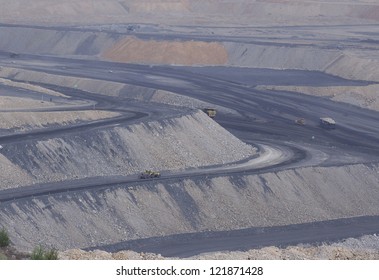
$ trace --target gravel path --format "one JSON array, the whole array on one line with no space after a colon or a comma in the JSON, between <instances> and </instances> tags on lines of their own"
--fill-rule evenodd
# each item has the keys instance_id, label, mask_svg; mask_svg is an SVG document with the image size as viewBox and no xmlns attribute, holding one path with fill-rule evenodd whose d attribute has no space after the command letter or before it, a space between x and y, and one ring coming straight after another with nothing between
<instances>
[{"instance_id":1,"label":"gravel path","mask_svg":"<svg viewBox=\"0 0 379 280\"><path fill-rule=\"evenodd\" d=\"M125 186L118 186L102 190L59 194L27 200L8 202L0 204L0 216L1 226L7 228L17 247L21 249L29 249L35 244L43 243L63 249L89 247L115 243L128 240L192 232L232 230L253 227L261 227L293 224L336 219L340 218L365 215L379 215L377 204L379 198L378 179L378 166L355 165L342 167L314 168L305 168L258 175L223 177L217 177L212 179L186 180L182 182L165 182L165 184L150 182Z\"/></svg>"},{"instance_id":2,"label":"gravel path","mask_svg":"<svg viewBox=\"0 0 379 280\"><path fill-rule=\"evenodd\" d=\"M373 235L364 237L357 239L349 239L340 243L334 243L329 245L311 246L304 245L296 246L290 246L286 248L271 247L267 247L257 250L226 252L219 252L203 254L194 256L188 259L195 260L379 260L379 247L378 249L379 240L378 236ZM122 251L115 253L111 253L103 251L97 250L87 252L79 249L72 249L59 252L59 258L63 260L151 260L176 259L174 258L165 258L158 254L148 253L139 253L131 251ZM372 245L367 248L367 240ZM346 244L354 244L354 246Z\"/></svg>"},{"instance_id":3,"label":"gravel path","mask_svg":"<svg viewBox=\"0 0 379 280\"><path fill-rule=\"evenodd\" d=\"M33 178L29 184L63 180L67 179L100 176L136 174L146 169L163 170L175 170L227 163L245 159L255 154L255 148L242 142L237 138L217 124L201 111L193 111L192 114L185 115L174 118L136 124L128 126L86 131L75 135L64 135L58 138L13 143L5 145L0 152L8 162L11 162L14 168L23 170L27 177L14 178L12 168L0 174L0 178L8 184L0 183L1 188L9 188L19 185L29 178Z\"/></svg>"}]
</instances>

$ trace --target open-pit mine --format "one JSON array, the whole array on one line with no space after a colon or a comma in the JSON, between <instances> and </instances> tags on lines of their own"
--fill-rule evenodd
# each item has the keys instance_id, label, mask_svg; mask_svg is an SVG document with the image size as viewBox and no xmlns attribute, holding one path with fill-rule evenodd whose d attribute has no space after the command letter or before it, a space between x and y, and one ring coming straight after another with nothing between
<instances>
[{"instance_id":1,"label":"open-pit mine","mask_svg":"<svg viewBox=\"0 0 379 280\"><path fill-rule=\"evenodd\" d=\"M15 250L28 253L38 245L59 249L62 258L98 258L85 252L100 250L109 258L123 250L127 259L143 252L173 258L218 258L246 258L334 258L332 253L303 253L307 246L338 243L347 258L379 258L379 133L379 2L370 0L309 1L185 0L32 0L0 1L0 187L0 229L6 229ZM284 248L285 252L270 254L269 246ZM348 250L358 249L362 252L349 255Z\"/></svg>"}]
</instances>

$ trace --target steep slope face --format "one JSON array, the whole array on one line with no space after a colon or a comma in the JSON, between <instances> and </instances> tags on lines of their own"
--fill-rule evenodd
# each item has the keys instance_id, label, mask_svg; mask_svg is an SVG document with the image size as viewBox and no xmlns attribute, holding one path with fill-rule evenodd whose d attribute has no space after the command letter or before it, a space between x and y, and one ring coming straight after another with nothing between
<instances>
[{"instance_id":1,"label":"steep slope face","mask_svg":"<svg viewBox=\"0 0 379 280\"><path fill-rule=\"evenodd\" d=\"M11 132L24 132L29 130L51 127L64 126L97 120L110 118L119 116L119 114L113 112L90 110L85 111L67 112L20 112L0 112L0 129L4 129ZM0 97L0 103L2 98Z\"/></svg>"},{"instance_id":2,"label":"steep slope face","mask_svg":"<svg viewBox=\"0 0 379 280\"><path fill-rule=\"evenodd\" d=\"M344 52L338 59L334 61L325 68L325 72L331 74L340 76L347 79L356 79L370 81L379 81L379 71L378 67L379 61L379 57L377 56L377 52L376 50L372 52Z\"/></svg>"},{"instance_id":3,"label":"steep slope face","mask_svg":"<svg viewBox=\"0 0 379 280\"><path fill-rule=\"evenodd\" d=\"M228 57L227 51L221 43L214 42L188 41L178 42L180 41L166 41L142 40L132 37L127 37L127 38L119 40L116 44L102 53L101 57L105 59L120 62L134 63L159 64L184 65L222 65L226 64Z\"/></svg>"},{"instance_id":4,"label":"steep slope face","mask_svg":"<svg viewBox=\"0 0 379 280\"><path fill-rule=\"evenodd\" d=\"M1 188L9 188L24 184L29 179L29 184L43 182L56 181L73 178L79 178L97 176L136 174L145 169L165 170L180 169L225 163L241 160L247 158L255 153L255 148L245 144L214 122L204 113L200 111L195 111L190 114L167 119L105 129L91 130L38 141L24 141L8 144L0 151L10 169L1 173ZM13 173L14 168L23 170L28 176L14 178Z\"/></svg>"},{"instance_id":5,"label":"steep slope face","mask_svg":"<svg viewBox=\"0 0 379 280\"><path fill-rule=\"evenodd\" d=\"M345 241L331 244L330 245L312 246L307 245L291 246L284 248L280 248L272 246L259 249L255 249L247 251L238 251L230 252L226 251L220 252L205 253L190 257L189 259L212 260L293 260L379 260L379 237L375 234L357 238L349 238ZM62 252L59 252L59 258L69 260L95 260L99 259L106 260L148 260L173 259L163 257L159 255L151 253L138 253L131 251L123 251L112 253L98 250L90 251L85 251L78 249L73 249Z\"/></svg>"},{"instance_id":6,"label":"steep slope face","mask_svg":"<svg viewBox=\"0 0 379 280\"><path fill-rule=\"evenodd\" d=\"M0 27L0 50L13 53L30 54L39 54L71 56L91 58L120 62L143 64L156 64L200 66L208 65L261 68L284 69L315 70L350 79L373 81L379 81L378 60L375 49L374 41L362 48L357 45L330 48L327 44L310 44L305 40L306 44L291 44L291 36L278 42L268 36L267 42L260 41L249 43L245 42L193 40L151 40L138 38L130 35L90 31L66 31L40 28L14 27ZM345 44L349 45L348 37L360 32L351 30L340 39L346 40ZM5 70L0 68L0 75L4 77L15 74ZM357 37L356 42L366 42L368 37ZM333 42L332 33L339 30L335 30L327 37ZM44 80L53 75L45 75ZM304 31L296 31L303 35ZM323 41L323 35L319 39ZM316 33L311 36L318 36Z\"/></svg>"},{"instance_id":7,"label":"steep slope face","mask_svg":"<svg viewBox=\"0 0 379 280\"><path fill-rule=\"evenodd\" d=\"M268 43L265 45L238 43L233 43L228 42L223 43L228 51L229 64L234 66L243 67L262 68L285 69L317 70L321 71L329 64L341 56L341 52L334 50L327 50L314 47L288 46L275 46Z\"/></svg>"},{"instance_id":8,"label":"steep slope face","mask_svg":"<svg viewBox=\"0 0 379 280\"><path fill-rule=\"evenodd\" d=\"M0 43L0 50L16 53L37 54L81 55L94 56L99 54L102 49L112 46L117 40L118 36L113 37L108 34L98 32L59 30L55 30L42 28L22 27L7 27L2 26L0 29L0 35L2 39Z\"/></svg>"},{"instance_id":9,"label":"steep slope face","mask_svg":"<svg viewBox=\"0 0 379 280\"><path fill-rule=\"evenodd\" d=\"M378 12L379 6L377 2L368 0L355 1L351 0L341 1L301 1L297 0L285 1L271 0L267 1L229 0L156 0L85 0L79 1L69 0L64 2L57 0L34 0L32 6L28 0L14 0L10 2L6 0L0 0L1 7L0 16L3 22L29 22L53 24L105 23L128 22L162 23L198 25L200 23L217 25L221 22L225 24L258 23L283 24L304 24L315 23L319 24L370 21L379 21Z\"/></svg>"},{"instance_id":10,"label":"steep slope face","mask_svg":"<svg viewBox=\"0 0 379 280\"><path fill-rule=\"evenodd\" d=\"M37 0L31 5L29 1L21 0L11 1L2 0L0 3L2 7L0 14L4 22L31 22L52 24L57 23L74 23L85 22L89 20L96 21L96 15L101 15L100 17L103 21L107 19L121 17L125 16L127 13L119 2L115 0L86 0L82 1L68 0L63 1L57 0Z\"/></svg>"},{"instance_id":11,"label":"steep slope face","mask_svg":"<svg viewBox=\"0 0 379 280\"><path fill-rule=\"evenodd\" d=\"M178 182L167 180L161 183L152 182L90 191L60 194L0 204L0 217L1 225L8 229L16 246L21 249L31 249L36 244L42 243L55 246L62 249L93 246L149 237L192 232L232 230L253 227L275 226L318 221L364 215L378 215L379 184L379 166L354 165L354 166L319 168L306 168L259 175L221 177L193 180L188 179Z\"/></svg>"},{"instance_id":12,"label":"steep slope face","mask_svg":"<svg viewBox=\"0 0 379 280\"><path fill-rule=\"evenodd\" d=\"M0 50L13 53L30 54L41 54L83 57L130 63L202 66L207 65L216 65L240 67L311 70L321 71L349 79L373 81L379 81L378 62L375 41L368 36L361 35L353 39L356 45L350 45L351 37L362 33L362 30L350 30L340 38L344 43L340 46L331 47L326 43L320 43L327 38L327 42L334 42L333 32L339 32L338 28L325 35L320 35L314 29L310 35L316 38L320 36L318 43L310 44L305 35L307 31L296 30L280 40L272 38L275 34L268 36L267 41L245 42L234 42L228 38L224 43L221 38L213 37L214 41L200 40L181 40L177 41L164 39L160 40L141 39L127 34L118 34L90 31L57 30L41 28L13 27L0 27ZM291 44L293 36L305 36L298 44ZM277 37L284 30L277 30ZM359 42L366 45L360 47ZM377 34L373 28L373 35ZM0 74L5 71L0 69Z\"/></svg>"}]
</instances>

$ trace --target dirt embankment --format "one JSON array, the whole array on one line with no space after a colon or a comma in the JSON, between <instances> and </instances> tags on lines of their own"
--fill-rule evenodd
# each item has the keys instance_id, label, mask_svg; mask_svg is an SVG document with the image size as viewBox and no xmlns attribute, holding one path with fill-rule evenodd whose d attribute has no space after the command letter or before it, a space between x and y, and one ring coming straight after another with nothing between
<instances>
[{"instance_id":1,"label":"dirt embankment","mask_svg":"<svg viewBox=\"0 0 379 280\"><path fill-rule=\"evenodd\" d=\"M377 51L355 52L349 51L351 52L346 51L336 60L329 64L324 67L323 71L330 74L335 75L348 79L362 80L369 81L374 81L379 82L379 70L378 66L379 62L379 58L377 55Z\"/></svg>"},{"instance_id":2,"label":"dirt embankment","mask_svg":"<svg viewBox=\"0 0 379 280\"><path fill-rule=\"evenodd\" d=\"M254 148L242 142L213 121L204 112L196 111L191 114L162 120L136 124L124 127L118 127L99 130L91 130L81 133L66 135L45 140L10 143L5 145L0 152L8 163L12 162L7 172L0 172L1 188L9 188L24 184L28 179L30 184L34 183L97 176L136 174L145 169L166 170L174 170L207 165L219 164L241 160L246 158L256 153ZM28 177L13 178L13 169L22 170Z\"/></svg>"},{"instance_id":3,"label":"dirt embankment","mask_svg":"<svg viewBox=\"0 0 379 280\"><path fill-rule=\"evenodd\" d=\"M46 94L51 96L64 97L68 97L59 92L44 88L40 86L32 85L28 83L19 82L13 81L8 79L0 78L0 84L6 86L13 87L30 91L38 92ZM16 70L15 69L2 67L0 70L0 77L4 77L8 75L14 75L10 73L13 71L11 70ZM21 104L13 101L8 101L10 102L0 104L5 106L2 108L19 108ZM27 104L26 103L25 108L30 108L35 107L34 104ZM0 101L4 103L4 100ZM39 100L38 103L40 103Z\"/></svg>"},{"instance_id":4,"label":"dirt embankment","mask_svg":"<svg viewBox=\"0 0 379 280\"><path fill-rule=\"evenodd\" d=\"M114 96L141 101L160 103L195 109L211 107L217 109L217 111L229 113L236 113L229 109L211 104L192 98L178 95L174 93L166 91L153 89L141 86L132 85L115 82L89 79L71 76L62 76L42 73L34 71L4 67L0 73L0 77L11 78L20 82L24 80L40 83L76 88L87 92L109 96ZM0 103L10 107L6 108L28 108L45 106L54 106L54 104L46 101L42 103L38 100L22 99L20 100L14 97L4 97L0 98ZM9 85L34 91L48 94L54 96L63 96L61 93L48 90L39 86L35 86L19 82L6 80Z\"/></svg>"},{"instance_id":5,"label":"dirt embankment","mask_svg":"<svg viewBox=\"0 0 379 280\"><path fill-rule=\"evenodd\" d=\"M355 1L351 0L343 1L301 1L297 0L289 1L267 0L269 1L227 0L220 1L214 0L83 0L79 2L74 0L67 0L63 2L58 0L34 0L32 5L26 0L14 0L10 2L6 0L1 0L0 18L3 22L14 23L75 24L88 24L134 22L188 25L197 25L201 23L218 26L222 24L271 24L275 25L282 24L288 25L337 23L341 24L349 22L374 22L379 20L378 13L378 2L367 0Z\"/></svg>"},{"instance_id":6,"label":"dirt embankment","mask_svg":"<svg viewBox=\"0 0 379 280\"><path fill-rule=\"evenodd\" d=\"M50 108L54 106L54 103L47 101L41 102L41 100L37 100L28 98L17 97L5 96L1 96L0 94L0 111L4 112L4 108L6 111L15 110L13 111L22 110L31 110L35 108ZM1 129L2 125L0 125Z\"/></svg>"},{"instance_id":7,"label":"dirt embankment","mask_svg":"<svg viewBox=\"0 0 379 280\"><path fill-rule=\"evenodd\" d=\"M190 232L232 230L244 228L283 225L325 220L364 215L379 215L377 204L379 198L378 179L379 166L354 165L345 167L307 168L257 175L191 180L187 179L181 182L149 183L120 186L104 190L69 193L37 198L31 200L2 203L0 214L1 225L8 229L12 239L19 249L30 249L35 244L53 245L60 249L77 248L116 243L121 241Z\"/></svg>"},{"instance_id":8,"label":"dirt embankment","mask_svg":"<svg viewBox=\"0 0 379 280\"><path fill-rule=\"evenodd\" d=\"M292 44L291 33L286 36L287 40L271 38L272 34L268 36L269 42L252 43L232 42L212 42L197 40L190 41L186 40L177 41L171 40L146 40L123 34L116 35L107 33L84 31L66 31L38 28L14 27L0 27L0 34L0 49L8 52L21 53L62 55L94 57L100 57L106 60L147 64L206 65L220 65L242 67L312 70L321 71L349 79L373 81L379 81L378 58L371 45L359 51L347 44L348 50L332 49L327 45L318 45L317 41L318 35L321 43L324 39L324 34L312 33L315 44L310 44L308 40L303 41L299 38L299 45ZM349 36L363 32L358 29L342 36L341 41L349 40ZM370 39L362 35L355 39L368 40ZM299 32L302 37L304 34L297 30L294 35ZM333 36L332 32L327 36ZM265 36L259 35L261 39ZM334 32L339 32L337 28Z\"/></svg>"},{"instance_id":9,"label":"dirt embankment","mask_svg":"<svg viewBox=\"0 0 379 280\"><path fill-rule=\"evenodd\" d=\"M110 118L115 117L121 115L118 113L106 111L90 110L85 111L53 112L0 112L0 129L4 129L13 131L25 131L34 129L39 128L55 126L62 126L85 122Z\"/></svg>"},{"instance_id":10,"label":"dirt embankment","mask_svg":"<svg viewBox=\"0 0 379 280\"><path fill-rule=\"evenodd\" d=\"M336 101L347 103L364 108L379 111L379 97L378 99L379 85L369 85L367 86L339 86L317 87L293 86L260 86L256 88L258 89L288 91L289 91L318 96L326 97Z\"/></svg>"},{"instance_id":11,"label":"dirt embankment","mask_svg":"<svg viewBox=\"0 0 379 280\"><path fill-rule=\"evenodd\" d=\"M1 0L0 3L3 8L1 9L0 14L3 22L14 23L29 23L33 22L39 24L64 24L87 23L120 21L120 17L125 18L127 12L119 2L115 0L82 0L84 1L66 0L64 2L57 0L36 0L31 6L29 1L23 0L19 0L11 1Z\"/></svg>"},{"instance_id":12,"label":"dirt embankment","mask_svg":"<svg viewBox=\"0 0 379 280\"><path fill-rule=\"evenodd\" d=\"M369 48L359 51L353 51L354 47L346 50L331 49L327 46L312 45L307 41L298 41L308 45L291 45L291 36L286 41L281 38L279 46L272 37L273 42L259 43L224 42L192 41L184 40L180 41L166 40L147 40L121 34L115 35L100 32L80 31L64 31L36 28L14 27L1 27L0 32L0 50L18 53L44 54L95 57L101 57L106 60L147 64L205 65L220 65L242 67L312 70L321 71L349 79L379 81L378 60L376 53ZM341 38L341 40L348 39L352 32ZM325 39L319 34L311 34L315 36L321 36L319 40Z\"/></svg>"},{"instance_id":13,"label":"dirt embankment","mask_svg":"<svg viewBox=\"0 0 379 280\"><path fill-rule=\"evenodd\" d=\"M379 251L378 244L379 238L376 234L369 236L364 236L358 239L350 238L345 241L328 245L314 246L301 245L297 246L290 246L286 248L268 247L256 250L240 251L228 252L230 251L206 253L191 257L188 259L203 260L292 260L379 260ZM150 260L169 259L153 253L138 253L131 251L122 251L114 253L110 253L98 250L90 251L85 251L78 249L72 249L65 251L59 252L59 258L66 260L96 260L100 259L105 260Z\"/></svg>"},{"instance_id":14,"label":"dirt embankment","mask_svg":"<svg viewBox=\"0 0 379 280\"><path fill-rule=\"evenodd\" d=\"M336 50L327 50L316 47L262 46L251 44L229 43L225 43L229 58L228 63L233 66L240 67L266 68L283 70L292 69L318 71L347 79L374 82L379 82L379 60L375 52L369 51L358 53ZM339 86L317 87L295 86L267 86L261 85L257 89L265 89L291 91L330 98L336 101L343 102L374 110L379 110L378 85L374 84L365 86Z\"/></svg>"},{"instance_id":15,"label":"dirt embankment","mask_svg":"<svg viewBox=\"0 0 379 280\"><path fill-rule=\"evenodd\" d=\"M85 106L95 105L95 103L82 100L73 100L57 91L52 90L27 83L18 82L0 78L0 130L7 134L17 131L23 131L38 128L62 125L68 125L77 123L110 118L119 116L119 113L95 110L80 110ZM3 68L0 75L7 75L17 74L12 77L17 76L18 70L7 68ZM66 111L57 111L60 109L66 109ZM39 74L41 78L45 74Z\"/></svg>"},{"instance_id":16,"label":"dirt embankment","mask_svg":"<svg viewBox=\"0 0 379 280\"><path fill-rule=\"evenodd\" d=\"M149 40L151 41L142 40L132 37L128 37L121 40L102 54L102 58L113 61L133 63L154 64L188 65L222 65L226 64L228 57L226 50L221 43L211 42L212 43L197 41L159 41Z\"/></svg>"},{"instance_id":17,"label":"dirt embankment","mask_svg":"<svg viewBox=\"0 0 379 280\"><path fill-rule=\"evenodd\" d=\"M262 45L228 42L224 44L228 51L229 59L228 64L238 67L267 68L274 69L290 69L313 70L321 70L332 61L338 58L342 54L338 51L332 50L323 50L316 48L308 47L284 46Z\"/></svg>"},{"instance_id":18,"label":"dirt embankment","mask_svg":"<svg viewBox=\"0 0 379 280\"><path fill-rule=\"evenodd\" d=\"M98 32L66 30L68 31L57 29L58 30L35 27L0 27L0 36L2 39L0 42L0 49L7 52L26 54L61 55L94 56L98 54L104 48L111 46L118 38L118 36L113 37L108 34Z\"/></svg>"}]
</instances>

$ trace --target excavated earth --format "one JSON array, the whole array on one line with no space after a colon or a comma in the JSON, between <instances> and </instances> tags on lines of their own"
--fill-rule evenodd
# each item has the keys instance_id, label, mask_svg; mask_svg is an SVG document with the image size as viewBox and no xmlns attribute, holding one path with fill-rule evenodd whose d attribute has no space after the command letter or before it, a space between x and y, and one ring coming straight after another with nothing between
<instances>
[{"instance_id":1,"label":"excavated earth","mask_svg":"<svg viewBox=\"0 0 379 280\"><path fill-rule=\"evenodd\" d=\"M29 251L33 245L42 243L62 249L91 247L113 243L124 240L130 240L181 233L230 230L252 227L262 227L294 224L335 219L346 217L368 215L379 215L377 204L379 197L378 182L379 166L355 165L350 166L326 168L312 167L258 175L244 176L218 177L206 179L185 179L179 182L169 180L163 183L150 183L121 185L99 190L59 194L24 200L2 203L0 216L3 226L9 229L10 235L15 238L17 247Z\"/></svg>"},{"instance_id":2,"label":"excavated earth","mask_svg":"<svg viewBox=\"0 0 379 280\"><path fill-rule=\"evenodd\" d=\"M242 160L254 155L256 149L243 143L227 131L223 129L202 112L194 112L180 117L154 121L122 127L118 127L68 135L41 140L26 142L22 141L7 145L1 151L2 164L6 167L1 174L1 188L13 188L27 183L32 184L45 182L60 181L65 179L101 176L136 174L145 169L164 170L176 170L207 165L214 165ZM21 168L24 176L20 176ZM19 152L26 149L27 152Z\"/></svg>"},{"instance_id":3,"label":"excavated earth","mask_svg":"<svg viewBox=\"0 0 379 280\"><path fill-rule=\"evenodd\" d=\"M378 36L379 4L372 0L350 1L318 1L144 0L85 0L81 1L35 0L32 5L27 0L0 1L0 55L8 57L0 66L0 136L39 130L52 130L134 115L109 108L96 109L97 103L83 98L74 98L60 91L63 87L101 98L119 98L120 102L145 103L144 111L153 108L147 119L33 139L23 139L4 145L0 151L0 186L2 190L53 182L62 182L90 177L135 176L143 169L161 170L167 173L218 165L244 160L256 154L256 148L244 143L206 116L199 108L212 107L223 113L239 114L233 110L167 91L136 85L44 71L44 56L127 63L200 67L205 66L284 70L318 71L349 80L368 82L360 86L329 86L275 85L265 82L241 80L241 84L257 89L295 92L323 97L374 110L379 110L378 84L379 78ZM214 175L98 187L93 189L66 192L0 203L0 226L6 228L15 247L21 251L30 251L39 243L62 250L95 247L151 237L163 237L177 234L287 225L361 216L379 215L379 164L354 164L343 166L305 167L258 174ZM327 246L311 247L307 245L282 249L273 247L243 252L225 252L199 255L192 258L202 259L378 259L377 236L368 236ZM113 254L97 251L89 253L75 249L60 253L61 259L161 259L160 255L123 252ZM24 59L41 69L35 70L17 66L18 60ZM65 66L58 63L55 68L64 70ZM178 82L168 78L167 83ZM110 74L113 69L103 69Z\"/></svg>"},{"instance_id":4,"label":"excavated earth","mask_svg":"<svg viewBox=\"0 0 379 280\"><path fill-rule=\"evenodd\" d=\"M289 246L285 249L272 246L263 248L258 250L239 251L229 252L206 253L194 256L187 259L204 260L289 260L379 260L379 250L378 246L379 237L375 235L361 237L357 239L349 238L342 242L329 244L325 244L318 246L301 245L297 246ZM59 253L59 258L63 260L153 260L176 259L174 258L165 258L158 254L148 253L138 253L131 251L120 251L116 253L111 253L98 250L90 251L86 251L78 249L71 249Z\"/></svg>"}]
</instances>

